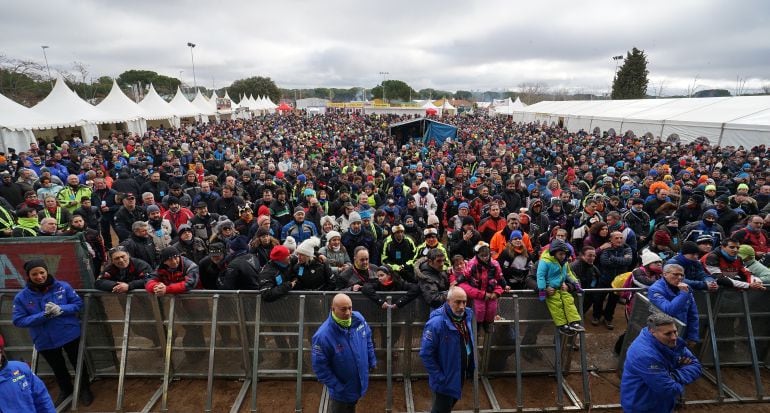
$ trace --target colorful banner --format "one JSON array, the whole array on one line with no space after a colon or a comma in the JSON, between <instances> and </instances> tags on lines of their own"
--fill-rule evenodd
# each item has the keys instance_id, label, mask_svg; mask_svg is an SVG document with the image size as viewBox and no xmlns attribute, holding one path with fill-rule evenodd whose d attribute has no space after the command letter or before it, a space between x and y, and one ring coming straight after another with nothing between
<instances>
[{"instance_id":1,"label":"colorful banner","mask_svg":"<svg viewBox=\"0 0 770 413\"><path fill-rule=\"evenodd\" d=\"M25 262L34 258L41 258L45 260L48 266L49 273L54 275L56 279L68 282L75 289L93 288L93 276L87 251L84 247L82 237L77 236L69 237L45 237L4 239L0 240L0 288L12 289L24 287L26 274L24 267Z\"/></svg>"}]
</instances>

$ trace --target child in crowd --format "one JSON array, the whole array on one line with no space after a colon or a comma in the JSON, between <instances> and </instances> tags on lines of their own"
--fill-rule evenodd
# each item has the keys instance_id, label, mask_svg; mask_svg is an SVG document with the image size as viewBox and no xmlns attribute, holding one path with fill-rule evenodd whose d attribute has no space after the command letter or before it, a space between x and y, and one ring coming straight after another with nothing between
<instances>
[{"instance_id":1,"label":"child in crowd","mask_svg":"<svg viewBox=\"0 0 770 413\"><path fill-rule=\"evenodd\" d=\"M537 269L537 281L540 301L545 301L549 311L560 333L567 335L573 335L577 332L586 331L581 324L581 316L577 310L570 290L583 292L578 281L567 262L569 249L563 241L556 239L551 242L549 249L542 254Z\"/></svg>"}]
</instances>

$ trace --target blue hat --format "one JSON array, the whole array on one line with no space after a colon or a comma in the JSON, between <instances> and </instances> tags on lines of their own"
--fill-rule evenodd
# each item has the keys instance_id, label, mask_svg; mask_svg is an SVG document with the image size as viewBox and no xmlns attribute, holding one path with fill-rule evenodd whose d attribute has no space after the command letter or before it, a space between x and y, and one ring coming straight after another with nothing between
<instances>
[{"instance_id":1,"label":"blue hat","mask_svg":"<svg viewBox=\"0 0 770 413\"><path fill-rule=\"evenodd\" d=\"M458 209L462 209L463 208L469 209L469 204L467 202L463 202L459 204Z\"/></svg>"},{"instance_id":2,"label":"blue hat","mask_svg":"<svg viewBox=\"0 0 770 413\"><path fill-rule=\"evenodd\" d=\"M298 181L303 183L307 181L307 179L305 175L303 174L301 174L297 176L297 179Z\"/></svg>"},{"instance_id":3,"label":"blue hat","mask_svg":"<svg viewBox=\"0 0 770 413\"><path fill-rule=\"evenodd\" d=\"M606 168L608 169L606 170L607 174L614 174L616 171L614 167L610 166Z\"/></svg>"},{"instance_id":4,"label":"blue hat","mask_svg":"<svg viewBox=\"0 0 770 413\"><path fill-rule=\"evenodd\" d=\"M620 189L622 191L631 191L633 188L629 185L622 185Z\"/></svg>"},{"instance_id":5,"label":"blue hat","mask_svg":"<svg viewBox=\"0 0 770 413\"><path fill-rule=\"evenodd\" d=\"M652 169L648 172L648 176L649 175L654 177L658 175L658 173L656 169Z\"/></svg>"},{"instance_id":6,"label":"blue hat","mask_svg":"<svg viewBox=\"0 0 770 413\"><path fill-rule=\"evenodd\" d=\"M742 165L742 169L750 169L751 167L752 166L748 163L745 163Z\"/></svg>"},{"instance_id":7,"label":"blue hat","mask_svg":"<svg viewBox=\"0 0 770 413\"><path fill-rule=\"evenodd\" d=\"M548 185L547 184L547 179L545 178L539 178L538 180L537 178L537 183L542 186Z\"/></svg>"},{"instance_id":8,"label":"blue hat","mask_svg":"<svg viewBox=\"0 0 770 413\"><path fill-rule=\"evenodd\" d=\"M370 219L372 218L372 214L371 209L365 209L367 210L360 211L359 214L360 218L363 219Z\"/></svg>"},{"instance_id":9,"label":"blue hat","mask_svg":"<svg viewBox=\"0 0 770 413\"><path fill-rule=\"evenodd\" d=\"M522 232L518 230L513 230L515 231L512 231L509 237L509 240L518 239L522 239L523 237Z\"/></svg>"},{"instance_id":10,"label":"blue hat","mask_svg":"<svg viewBox=\"0 0 770 413\"><path fill-rule=\"evenodd\" d=\"M708 216L710 216L716 219L718 218L718 213L716 209L708 209L703 213L703 217L704 219Z\"/></svg>"}]
</instances>

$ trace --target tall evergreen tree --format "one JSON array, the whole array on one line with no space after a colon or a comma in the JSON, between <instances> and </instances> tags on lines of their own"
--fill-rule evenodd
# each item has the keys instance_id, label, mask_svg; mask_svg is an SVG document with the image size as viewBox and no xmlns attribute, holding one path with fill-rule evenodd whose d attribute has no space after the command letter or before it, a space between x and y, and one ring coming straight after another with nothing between
<instances>
[{"instance_id":1,"label":"tall evergreen tree","mask_svg":"<svg viewBox=\"0 0 770 413\"><path fill-rule=\"evenodd\" d=\"M646 97L648 82L647 57L644 52L634 47L631 52L628 52L623 64L619 69L613 82L611 99L641 99Z\"/></svg>"}]
</instances>

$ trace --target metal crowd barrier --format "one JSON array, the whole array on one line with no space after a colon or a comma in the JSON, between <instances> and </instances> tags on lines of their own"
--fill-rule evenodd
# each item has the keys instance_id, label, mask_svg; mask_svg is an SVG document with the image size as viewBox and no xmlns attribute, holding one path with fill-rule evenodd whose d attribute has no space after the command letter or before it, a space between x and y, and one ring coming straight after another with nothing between
<instances>
[{"instance_id":1,"label":"metal crowd barrier","mask_svg":"<svg viewBox=\"0 0 770 413\"><path fill-rule=\"evenodd\" d=\"M107 378L118 379L115 411L124 412L126 378L157 378L160 384L141 411L148 412L160 403L160 411L169 412L169 389L173 380L188 378L206 379L205 412L212 412L214 380L219 379L238 379L243 382L230 411L238 412L248 397L249 411L257 412L260 379L296 380L295 411L302 412L303 381L316 379L310 366L312 335L327 318L334 292L294 292L274 302L265 302L258 291L197 291L183 295L157 297L141 292L119 295L83 289L84 309L82 316L83 338L79 352L77 375L89 374L92 379ZM587 345L585 332L571 338L558 334L546 307L531 290L517 291L500 298L494 331L480 337L474 354L478 365L473 378L473 411L509 412L617 408L618 404L604 405L592 404L589 374L598 364ZM715 371L704 375L718 387L718 395L711 399L687 401L693 403L765 400L759 371L766 369L770 324L753 319L770 316L768 293L726 292L696 295L701 314L703 343L698 354L705 365ZM406 412L415 412L413 381L423 379L426 374L418 355L422 330L430 310L420 298L397 310L385 310L359 293L350 293L354 309L361 312L371 326L379 364L370 377L387 381L384 411L393 412L394 380L403 381ZM16 290L0 290L0 330L5 336L11 358L29 360L38 374L51 374L46 363L39 363L27 331L13 327L11 305ZM755 397L741 397L722 380L719 344L743 343L750 352L749 358L729 362L735 365L752 367L756 385ZM524 406L524 376L553 376L556 392L556 405L546 408ZM635 303L629 320L623 352L640 331L651 309L640 289L624 289L636 292ZM490 381L500 377L515 377L516 402L514 407L502 407ZM564 377L571 374L580 374L582 398ZM728 319L741 321L732 323L736 335L730 336L716 327ZM324 388L318 411L326 412L328 394ZM76 383L71 408L76 412L79 387ZM481 409L482 388L491 409ZM575 306L582 308L583 295L578 295ZM400 296L392 293L386 298L395 302ZM592 292L621 291L617 289L597 289ZM740 325L747 335L737 335Z\"/></svg>"}]
</instances>

